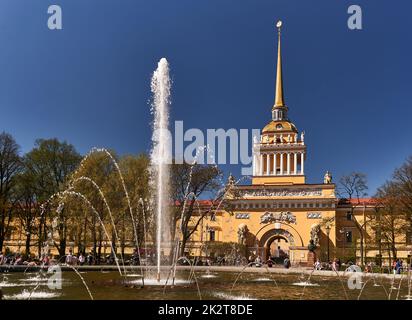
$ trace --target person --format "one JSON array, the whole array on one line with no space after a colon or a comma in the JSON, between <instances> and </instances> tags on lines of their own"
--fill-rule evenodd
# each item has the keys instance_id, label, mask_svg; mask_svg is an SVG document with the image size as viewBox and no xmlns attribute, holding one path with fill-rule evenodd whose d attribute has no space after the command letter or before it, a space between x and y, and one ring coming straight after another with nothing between
<instances>
[{"instance_id":1,"label":"person","mask_svg":"<svg viewBox=\"0 0 412 320\"><path fill-rule=\"evenodd\" d=\"M84 257L83 253L80 253L79 257L78 258L79 263L81 266L84 265L85 261L85 257Z\"/></svg>"},{"instance_id":2,"label":"person","mask_svg":"<svg viewBox=\"0 0 412 320\"><path fill-rule=\"evenodd\" d=\"M90 252L87 256L87 263L88 265L92 265L93 263L93 256Z\"/></svg>"},{"instance_id":3,"label":"person","mask_svg":"<svg viewBox=\"0 0 412 320\"><path fill-rule=\"evenodd\" d=\"M50 264L50 260L48 255L47 254L43 257L42 262L44 266L48 266Z\"/></svg>"},{"instance_id":4,"label":"person","mask_svg":"<svg viewBox=\"0 0 412 320\"><path fill-rule=\"evenodd\" d=\"M394 259L392 265L393 274L396 274L396 269L397 261L398 260Z\"/></svg>"},{"instance_id":5,"label":"person","mask_svg":"<svg viewBox=\"0 0 412 320\"><path fill-rule=\"evenodd\" d=\"M337 257L336 262L337 271L339 271L341 267L341 261L339 257L338 259Z\"/></svg>"},{"instance_id":6,"label":"person","mask_svg":"<svg viewBox=\"0 0 412 320\"><path fill-rule=\"evenodd\" d=\"M255 266L257 267L261 267L262 263L261 265L261 260L260 256L257 256L255 260Z\"/></svg>"},{"instance_id":7,"label":"person","mask_svg":"<svg viewBox=\"0 0 412 320\"><path fill-rule=\"evenodd\" d=\"M314 265L314 269L317 270L321 270L322 268L321 264L319 260L320 259L317 259Z\"/></svg>"},{"instance_id":8,"label":"person","mask_svg":"<svg viewBox=\"0 0 412 320\"><path fill-rule=\"evenodd\" d=\"M19 253L16 257L16 259L14 263L14 265L22 265L23 263L23 259L21 255Z\"/></svg>"},{"instance_id":9,"label":"person","mask_svg":"<svg viewBox=\"0 0 412 320\"><path fill-rule=\"evenodd\" d=\"M284 264L283 262L285 268L288 269L290 266L290 261L288 257L287 256L284 260Z\"/></svg>"},{"instance_id":10,"label":"person","mask_svg":"<svg viewBox=\"0 0 412 320\"><path fill-rule=\"evenodd\" d=\"M72 250L69 250L69 254L66 256L66 260L65 261L67 265L72 265L73 261L73 259Z\"/></svg>"},{"instance_id":11,"label":"person","mask_svg":"<svg viewBox=\"0 0 412 320\"><path fill-rule=\"evenodd\" d=\"M336 258L335 258L332 263L332 271L337 271L337 262Z\"/></svg>"},{"instance_id":12,"label":"person","mask_svg":"<svg viewBox=\"0 0 412 320\"><path fill-rule=\"evenodd\" d=\"M132 260L131 258L132 265L140 265L139 255L138 252L137 248L135 248L132 255Z\"/></svg>"},{"instance_id":13,"label":"person","mask_svg":"<svg viewBox=\"0 0 412 320\"><path fill-rule=\"evenodd\" d=\"M5 263L6 259L7 259L5 255L4 256L3 252L0 251L0 265L6 264Z\"/></svg>"},{"instance_id":14,"label":"person","mask_svg":"<svg viewBox=\"0 0 412 320\"><path fill-rule=\"evenodd\" d=\"M400 274L401 272L401 263L400 259L397 259L395 267L396 273L396 274Z\"/></svg>"}]
</instances>

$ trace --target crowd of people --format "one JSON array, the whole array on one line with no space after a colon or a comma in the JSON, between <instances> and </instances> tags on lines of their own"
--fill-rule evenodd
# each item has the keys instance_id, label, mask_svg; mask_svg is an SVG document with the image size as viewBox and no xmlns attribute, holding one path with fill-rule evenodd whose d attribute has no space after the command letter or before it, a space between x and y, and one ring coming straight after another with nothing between
<instances>
[{"instance_id":1,"label":"crowd of people","mask_svg":"<svg viewBox=\"0 0 412 320\"><path fill-rule=\"evenodd\" d=\"M69 250L69 253L59 259L55 259L48 254L44 254L41 258L36 258L29 256L25 256L19 253L6 253L0 252L0 265L17 266L21 265L29 267L32 266L49 266L53 262L63 263L74 266L81 265L79 266L88 265L97 265L104 264L111 265L116 263L116 257L114 254L110 254L104 257L105 258L100 258L92 252L87 253L83 252L79 252L78 254L74 254L72 250ZM135 249L127 262L133 265L140 265L140 256L137 250Z\"/></svg>"},{"instance_id":2,"label":"crowd of people","mask_svg":"<svg viewBox=\"0 0 412 320\"><path fill-rule=\"evenodd\" d=\"M325 270L338 271L342 271L341 267L344 266L346 271L351 265L355 265L353 262L349 261L345 264L342 264L340 258L336 258L328 263L322 263L318 258L312 267L316 270ZM383 266L381 267L385 270L389 269L393 274L400 274L404 271L412 270L412 264L409 269L408 266L402 259L394 259L391 265ZM363 268L363 271L367 273L373 273L378 264L370 261L369 260ZM356 267L362 268L358 263Z\"/></svg>"}]
</instances>

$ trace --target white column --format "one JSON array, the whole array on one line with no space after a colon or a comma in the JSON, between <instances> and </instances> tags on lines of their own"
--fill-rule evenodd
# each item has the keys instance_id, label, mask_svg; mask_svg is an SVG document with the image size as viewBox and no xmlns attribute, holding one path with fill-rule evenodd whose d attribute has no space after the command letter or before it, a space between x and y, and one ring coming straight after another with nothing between
<instances>
[{"instance_id":1,"label":"white column","mask_svg":"<svg viewBox=\"0 0 412 320\"><path fill-rule=\"evenodd\" d=\"M274 175L277 175L277 169L276 171L277 163L277 154L276 151L273 155L274 159L273 161L274 167L273 165L274 169Z\"/></svg>"},{"instance_id":2,"label":"white column","mask_svg":"<svg viewBox=\"0 0 412 320\"><path fill-rule=\"evenodd\" d=\"M254 177L255 173L255 156L253 153L252 164L252 174Z\"/></svg>"},{"instance_id":3,"label":"white column","mask_svg":"<svg viewBox=\"0 0 412 320\"><path fill-rule=\"evenodd\" d=\"M290 156L290 152L288 152L287 155L287 174L290 175L290 159L291 161Z\"/></svg>"},{"instance_id":4,"label":"white column","mask_svg":"<svg viewBox=\"0 0 412 320\"><path fill-rule=\"evenodd\" d=\"M266 171L266 175L270 175L270 155L268 152L266 155L266 164L267 166Z\"/></svg>"},{"instance_id":5,"label":"white column","mask_svg":"<svg viewBox=\"0 0 412 320\"><path fill-rule=\"evenodd\" d=\"M295 151L294 156L294 174L297 175L297 154Z\"/></svg>"},{"instance_id":6,"label":"white column","mask_svg":"<svg viewBox=\"0 0 412 320\"><path fill-rule=\"evenodd\" d=\"M263 154L260 154L259 165L259 175L262 176L263 174Z\"/></svg>"},{"instance_id":7,"label":"white column","mask_svg":"<svg viewBox=\"0 0 412 320\"><path fill-rule=\"evenodd\" d=\"M255 153L253 155L253 176L255 176L257 172L257 157Z\"/></svg>"},{"instance_id":8,"label":"white column","mask_svg":"<svg viewBox=\"0 0 412 320\"><path fill-rule=\"evenodd\" d=\"M280 175L283 175L283 153L280 153Z\"/></svg>"},{"instance_id":9,"label":"white column","mask_svg":"<svg viewBox=\"0 0 412 320\"><path fill-rule=\"evenodd\" d=\"M302 152L301 155L301 174L304 175L304 152Z\"/></svg>"}]
</instances>

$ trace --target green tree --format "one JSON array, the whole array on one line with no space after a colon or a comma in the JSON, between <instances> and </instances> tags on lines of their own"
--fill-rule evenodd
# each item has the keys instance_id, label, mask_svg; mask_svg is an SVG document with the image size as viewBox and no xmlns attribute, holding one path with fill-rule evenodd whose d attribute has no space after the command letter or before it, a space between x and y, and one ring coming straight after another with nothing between
<instances>
[{"instance_id":1,"label":"green tree","mask_svg":"<svg viewBox=\"0 0 412 320\"><path fill-rule=\"evenodd\" d=\"M0 135L0 251L2 251L5 239L10 230L10 226L16 207L16 199L13 194L13 190L16 182L16 177L22 167L20 155L20 147L9 133L2 132Z\"/></svg>"},{"instance_id":2,"label":"green tree","mask_svg":"<svg viewBox=\"0 0 412 320\"><path fill-rule=\"evenodd\" d=\"M35 198L38 204L41 204L48 200L52 195L64 189L67 179L80 163L81 157L74 147L66 142L61 142L55 138L53 139L39 139L35 141L35 146L30 152L25 155L25 169L33 181L35 193ZM55 243L60 255L63 256L66 250L67 234L67 223L66 208L60 211L52 213L58 215L58 225L57 230L59 241ZM39 219L38 228L37 232L39 241L38 246L39 256L41 253L42 243L46 240L48 231L46 226L47 220L47 215L41 215L38 211ZM40 210L39 205L35 210ZM47 208L50 214L51 208Z\"/></svg>"},{"instance_id":3,"label":"green tree","mask_svg":"<svg viewBox=\"0 0 412 320\"><path fill-rule=\"evenodd\" d=\"M153 222L153 212L149 206L150 200L149 173L149 169L148 171L150 161L147 155L143 154L135 156L131 155L127 155L121 158L119 165L124 177L125 184L129 194L134 218L136 225L138 239L138 243L141 244L148 240L148 234L154 229ZM122 253L124 253L125 241L127 238L134 239L134 231L132 228L132 223L130 213L128 212L128 208L125 208L121 223L122 237Z\"/></svg>"},{"instance_id":4,"label":"green tree","mask_svg":"<svg viewBox=\"0 0 412 320\"><path fill-rule=\"evenodd\" d=\"M33 233L35 233L36 222L40 211L39 208L39 204L36 197L36 190L35 177L32 173L24 169L17 177L16 181L15 194L17 205L17 220L19 223L26 236L25 249L25 254L30 257L31 249L31 245Z\"/></svg>"},{"instance_id":5,"label":"green tree","mask_svg":"<svg viewBox=\"0 0 412 320\"><path fill-rule=\"evenodd\" d=\"M75 191L79 192L88 199L99 215L93 214L84 214L83 243L87 244L87 234L90 233L96 258L100 260L103 240L111 241L115 254L120 245L121 254L124 255L126 245L135 245L136 241L133 223L135 223L139 244L143 242L144 236L144 229L142 214L142 205L146 206L149 196L148 183L149 177L147 168L149 161L146 155L117 157L114 152L110 152L118 167L107 153L103 151L90 154L70 180ZM104 230L100 220L104 225L106 230L109 234L104 234ZM127 199L126 190L130 200L130 208ZM149 213L146 207L146 220ZM90 228L90 232L86 230L88 224ZM91 211L88 207L84 209Z\"/></svg>"}]
</instances>

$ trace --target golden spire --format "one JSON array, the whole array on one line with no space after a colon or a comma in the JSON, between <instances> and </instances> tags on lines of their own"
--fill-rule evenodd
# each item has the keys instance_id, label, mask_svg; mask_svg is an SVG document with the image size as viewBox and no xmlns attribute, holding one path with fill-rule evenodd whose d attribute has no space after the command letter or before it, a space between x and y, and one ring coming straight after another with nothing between
<instances>
[{"instance_id":1,"label":"golden spire","mask_svg":"<svg viewBox=\"0 0 412 320\"><path fill-rule=\"evenodd\" d=\"M283 107L285 106L283 93L283 83L282 72L281 51L281 31L282 21L278 21L276 25L276 26L278 30L278 45L277 66L276 80L275 97L275 101L274 108L277 107Z\"/></svg>"}]
</instances>

